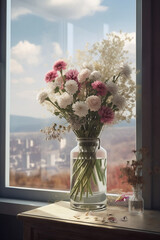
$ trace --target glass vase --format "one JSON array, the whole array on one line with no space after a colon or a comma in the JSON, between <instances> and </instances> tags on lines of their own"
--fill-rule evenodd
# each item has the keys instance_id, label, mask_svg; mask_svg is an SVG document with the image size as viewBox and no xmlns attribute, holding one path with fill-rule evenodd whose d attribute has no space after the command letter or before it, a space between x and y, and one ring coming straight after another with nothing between
<instances>
[{"instance_id":1,"label":"glass vase","mask_svg":"<svg viewBox=\"0 0 160 240\"><path fill-rule=\"evenodd\" d=\"M144 211L144 201L142 195L142 190L140 185L139 184L133 187L133 194L129 199L129 212L132 214L142 214Z\"/></svg>"},{"instance_id":2,"label":"glass vase","mask_svg":"<svg viewBox=\"0 0 160 240\"><path fill-rule=\"evenodd\" d=\"M86 138L77 138L78 145L71 151L70 158L70 202L71 208L84 211L93 210L102 210L106 208L106 192L107 188L106 184L107 178L106 179L107 157L107 152L100 145L100 139L96 138L96 139L90 138L92 139Z\"/></svg>"}]
</instances>

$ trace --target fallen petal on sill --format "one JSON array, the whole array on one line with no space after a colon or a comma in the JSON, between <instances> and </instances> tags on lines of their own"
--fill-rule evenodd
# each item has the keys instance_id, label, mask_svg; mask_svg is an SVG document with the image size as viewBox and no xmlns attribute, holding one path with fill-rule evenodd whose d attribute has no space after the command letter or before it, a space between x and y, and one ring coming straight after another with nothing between
<instances>
[{"instance_id":1,"label":"fallen petal on sill","mask_svg":"<svg viewBox=\"0 0 160 240\"><path fill-rule=\"evenodd\" d=\"M121 218L121 221L125 221L124 222L128 221L128 220L127 216L125 216Z\"/></svg>"},{"instance_id":2,"label":"fallen petal on sill","mask_svg":"<svg viewBox=\"0 0 160 240\"><path fill-rule=\"evenodd\" d=\"M114 217L108 217L108 221L111 223L117 223L117 219Z\"/></svg>"},{"instance_id":3,"label":"fallen petal on sill","mask_svg":"<svg viewBox=\"0 0 160 240\"><path fill-rule=\"evenodd\" d=\"M109 216L113 216L113 214L109 213L110 214L106 214Z\"/></svg>"},{"instance_id":4,"label":"fallen petal on sill","mask_svg":"<svg viewBox=\"0 0 160 240\"><path fill-rule=\"evenodd\" d=\"M102 223L108 223L107 219L105 217L102 219Z\"/></svg>"}]
</instances>

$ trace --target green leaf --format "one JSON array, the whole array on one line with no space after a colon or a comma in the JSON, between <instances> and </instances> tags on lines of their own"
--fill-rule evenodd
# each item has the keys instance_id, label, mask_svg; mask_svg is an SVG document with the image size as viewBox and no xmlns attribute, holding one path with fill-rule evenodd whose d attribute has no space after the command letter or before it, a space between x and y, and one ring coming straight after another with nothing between
<instances>
[{"instance_id":1,"label":"green leaf","mask_svg":"<svg viewBox=\"0 0 160 240\"><path fill-rule=\"evenodd\" d=\"M54 115L58 116L60 113L58 112L54 112Z\"/></svg>"},{"instance_id":2,"label":"green leaf","mask_svg":"<svg viewBox=\"0 0 160 240\"><path fill-rule=\"evenodd\" d=\"M59 92L59 87L57 86L54 91L55 93Z\"/></svg>"},{"instance_id":3,"label":"green leaf","mask_svg":"<svg viewBox=\"0 0 160 240\"><path fill-rule=\"evenodd\" d=\"M108 107L112 107L112 102L108 104Z\"/></svg>"}]
</instances>

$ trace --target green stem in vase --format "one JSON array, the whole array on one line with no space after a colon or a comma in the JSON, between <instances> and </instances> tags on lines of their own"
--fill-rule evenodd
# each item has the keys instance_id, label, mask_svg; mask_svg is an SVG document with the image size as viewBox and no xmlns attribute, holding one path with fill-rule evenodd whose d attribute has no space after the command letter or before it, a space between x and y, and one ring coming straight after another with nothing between
<instances>
[{"instance_id":1,"label":"green stem in vase","mask_svg":"<svg viewBox=\"0 0 160 240\"><path fill-rule=\"evenodd\" d=\"M87 141L85 144L81 146L81 150L78 155L73 164L73 175L72 173L73 186L71 186L71 190L70 197L75 199L75 201L79 194L79 196L80 202L82 199L86 192L86 196L93 195L92 187L93 183L96 187L98 185L97 182L98 178L103 184L104 186L105 182L105 171L102 167L101 159L97 159L96 156L96 149L97 145L95 146L96 145L92 143L88 144Z\"/></svg>"}]
</instances>

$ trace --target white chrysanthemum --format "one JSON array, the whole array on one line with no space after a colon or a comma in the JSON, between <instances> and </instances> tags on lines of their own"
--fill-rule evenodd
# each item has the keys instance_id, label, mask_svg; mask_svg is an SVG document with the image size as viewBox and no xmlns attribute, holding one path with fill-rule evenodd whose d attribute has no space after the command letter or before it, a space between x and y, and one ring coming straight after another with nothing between
<instances>
[{"instance_id":1,"label":"white chrysanthemum","mask_svg":"<svg viewBox=\"0 0 160 240\"><path fill-rule=\"evenodd\" d=\"M113 95L117 94L118 90L118 86L113 82L112 81L108 81L106 84L106 86L109 92Z\"/></svg>"},{"instance_id":2,"label":"white chrysanthemum","mask_svg":"<svg viewBox=\"0 0 160 240\"><path fill-rule=\"evenodd\" d=\"M82 83L88 78L89 78L89 77L91 73L91 71L89 69L85 68L86 69L82 69L78 75L78 80L81 84Z\"/></svg>"},{"instance_id":3,"label":"white chrysanthemum","mask_svg":"<svg viewBox=\"0 0 160 240\"><path fill-rule=\"evenodd\" d=\"M37 94L37 101L41 104L45 101L48 96L48 95L47 91L41 91L41 92Z\"/></svg>"},{"instance_id":4,"label":"white chrysanthemum","mask_svg":"<svg viewBox=\"0 0 160 240\"><path fill-rule=\"evenodd\" d=\"M132 72L131 68L126 64L124 64L121 68L121 73L125 78L129 78Z\"/></svg>"},{"instance_id":5,"label":"white chrysanthemum","mask_svg":"<svg viewBox=\"0 0 160 240\"><path fill-rule=\"evenodd\" d=\"M54 91L56 87L56 86L55 82L48 82L47 85L47 90L48 94L54 93Z\"/></svg>"},{"instance_id":6,"label":"white chrysanthemum","mask_svg":"<svg viewBox=\"0 0 160 240\"><path fill-rule=\"evenodd\" d=\"M60 76L56 78L55 81L55 85L59 87L61 87L63 83L63 79L62 76Z\"/></svg>"},{"instance_id":7,"label":"white chrysanthemum","mask_svg":"<svg viewBox=\"0 0 160 240\"><path fill-rule=\"evenodd\" d=\"M86 104L87 102L88 108L92 111L98 111L100 109L101 105L101 101L100 97L93 95L91 96L89 96L86 100Z\"/></svg>"},{"instance_id":8,"label":"white chrysanthemum","mask_svg":"<svg viewBox=\"0 0 160 240\"><path fill-rule=\"evenodd\" d=\"M60 108L64 108L65 109L68 105L72 104L73 100L73 96L69 94L66 92L61 95L57 97L57 102L60 107Z\"/></svg>"},{"instance_id":9,"label":"white chrysanthemum","mask_svg":"<svg viewBox=\"0 0 160 240\"><path fill-rule=\"evenodd\" d=\"M120 95L116 94L116 96L115 94L112 100L113 104L117 106L119 110L122 110L125 106L126 103L125 98Z\"/></svg>"},{"instance_id":10,"label":"white chrysanthemum","mask_svg":"<svg viewBox=\"0 0 160 240\"><path fill-rule=\"evenodd\" d=\"M86 62L84 62L83 65L83 67L89 69L91 71L93 71L93 67L92 64L90 64Z\"/></svg>"},{"instance_id":11,"label":"white chrysanthemum","mask_svg":"<svg viewBox=\"0 0 160 240\"><path fill-rule=\"evenodd\" d=\"M74 114L80 117L85 117L88 113L88 107L86 103L82 101L80 101L76 102L74 105L73 103L72 109L73 107Z\"/></svg>"},{"instance_id":12,"label":"white chrysanthemum","mask_svg":"<svg viewBox=\"0 0 160 240\"><path fill-rule=\"evenodd\" d=\"M68 80L65 85L65 89L68 93L73 95L74 94L76 93L78 89L78 85L76 81L74 80Z\"/></svg>"},{"instance_id":13,"label":"white chrysanthemum","mask_svg":"<svg viewBox=\"0 0 160 240\"><path fill-rule=\"evenodd\" d=\"M101 78L101 73L98 71L93 71L90 75L89 79L94 81L102 79Z\"/></svg>"}]
</instances>

